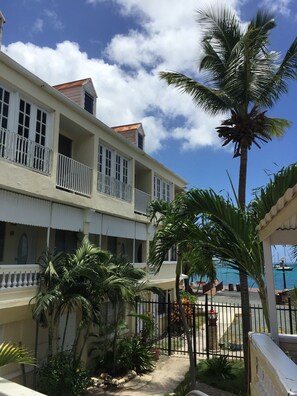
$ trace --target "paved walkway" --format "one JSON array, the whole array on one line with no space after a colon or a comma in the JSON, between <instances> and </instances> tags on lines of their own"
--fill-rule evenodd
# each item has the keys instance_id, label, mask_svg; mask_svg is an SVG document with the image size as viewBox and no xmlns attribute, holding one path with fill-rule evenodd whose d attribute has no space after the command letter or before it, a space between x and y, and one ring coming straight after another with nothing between
<instances>
[{"instance_id":1,"label":"paved walkway","mask_svg":"<svg viewBox=\"0 0 297 396\"><path fill-rule=\"evenodd\" d=\"M174 395L174 391L183 379L186 373L189 369L189 362L187 357L181 356L173 356L169 357L161 355L155 370L151 373L138 377L128 382L118 389L110 390L95 389L87 394L89 395L116 396L164 396L164 394L170 394ZM197 383L196 389L205 393L210 396L235 396L228 392L217 389L202 383Z\"/></svg>"}]
</instances>

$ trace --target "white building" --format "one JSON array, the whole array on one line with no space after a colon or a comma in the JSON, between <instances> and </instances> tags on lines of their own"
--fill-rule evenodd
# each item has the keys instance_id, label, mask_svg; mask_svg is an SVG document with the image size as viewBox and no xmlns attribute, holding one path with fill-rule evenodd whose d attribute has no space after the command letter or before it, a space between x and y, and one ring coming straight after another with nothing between
<instances>
[{"instance_id":1,"label":"white building","mask_svg":"<svg viewBox=\"0 0 297 396\"><path fill-rule=\"evenodd\" d=\"M147 204L153 197L170 200L185 187L187 182L145 153L145 135L141 123L111 128L96 118L96 93L90 78L51 87L0 51L0 257L0 341L21 342L33 351L35 326L28 303L36 291L39 270L38 259L43 251L56 249L71 252L76 248L84 235L88 235L91 241L114 253L124 253L136 266L145 268L149 244L155 230L146 217ZM169 255L169 259L153 282L166 290L173 290L174 284L175 257ZM0 369L0 375L16 379L20 374L20 367Z\"/></svg>"}]
</instances>

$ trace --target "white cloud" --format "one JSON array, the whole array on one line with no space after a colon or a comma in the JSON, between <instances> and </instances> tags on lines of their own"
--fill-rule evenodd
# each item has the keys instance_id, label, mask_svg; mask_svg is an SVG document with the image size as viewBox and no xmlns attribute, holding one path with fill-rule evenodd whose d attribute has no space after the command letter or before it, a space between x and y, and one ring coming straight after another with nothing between
<instances>
[{"instance_id":1,"label":"white cloud","mask_svg":"<svg viewBox=\"0 0 297 396\"><path fill-rule=\"evenodd\" d=\"M39 33L43 31L44 22L43 19L39 18L37 18L34 23L32 29L31 28L32 33Z\"/></svg>"},{"instance_id":2,"label":"white cloud","mask_svg":"<svg viewBox=\"0 0 297 396\"><path fill-rule=\"evenodd\" d=\"M283 16L287 16L287 17L291 15L291 10L292 0L262 0L261 5L272 12L272 13L276 13L277 12L283 15Z\"/></svg>"},{"instance_id":3,"label":"white cloud","mask_svg":"<svg viewBox=\"0 0 297 396\"><path fill-rule=\"evenodd\" d=\"M175 89L166 85L158 76L158 70L176 70L187 73L195 74L199 50L198 46L199 38L198 26L195 21L195 11L198 4L200 8L219 3L235 7L237 0L200 0L199 4L195 0L188 0L186 5L179 0L112 0L119 5L123 15L136 16L139 30L132 30L126 35L114 36L105 49L106 59L90 59L86 53L81 51L78 44L67 41L57 44L56 48L41 47L28 43L17 42L2 48L9 56L52 85L91 76L98 95L97 115L102 121L111 126L135 122L143 122L146 138L146 150L151 153L166 147L166 141L171 138L180 140L184 150L207 146L219 147L219 142L214 129L218 124L218 119L209 117L195 106L187 95L182 95ZM47 16L59 26L57 15L48 11ZM96 5L97 0L87 0L87 3Z\"/></svg>"},{"instance_id":4,"label":"white cloud","mask_svg":"<svg viewBox=\"0 0 297 396\"><path fill-rule=\"evenodd\" d=\"M56 30L62 30L64 29L64 25L63 24L59 18L56 12L52 10L46 9L45 8L44 13L48 20L51 26Z\"/></svg>"}]
</instances>

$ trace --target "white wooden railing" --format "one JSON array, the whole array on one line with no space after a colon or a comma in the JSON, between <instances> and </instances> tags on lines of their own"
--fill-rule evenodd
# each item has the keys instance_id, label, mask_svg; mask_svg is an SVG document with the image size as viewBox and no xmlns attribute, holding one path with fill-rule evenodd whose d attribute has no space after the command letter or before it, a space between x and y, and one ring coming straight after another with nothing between
<instances>
[{"instance_id":1,"label":"white wooden railing","mask_svg":"<svg viewBox=\"0 0 297 396\"><path fill-rule=\"evenodd\" d=\"M129 202L131 202L132 196L132 189L131 185L128 184L116 179L113 177L98 172L97 179L97 191L123 200Z\"/></svg>"},{"instance_id":2,"label":"white wooden railing","mask_svg":"<svg viewBox=\"0 0 297 396\"><path fill-rule=\"evenodd\" d=\"M251 396L276 396L280 395L295 396L297 395L297 367L296 365L271 338L269 334L261 333L250 333L249 337L250 341L250 357L251 375L250 392Z\"/></svg>"},{"instance_id":3,"label":"white wooden railing","mask_svg":"<svg viewBox=\"0 0 297 396\"><path fill-rule=\"evenodd\" d=\"M45 396L45 395L35 391L31 389L10 381L4 378L0 377L0 396L18 396L16 395L25 396Z\"/></svg>"},{"instance_id":4,"label":"white wooden railing","mask_svg":"<svg viewBox=\"0 0 297 396\"><path fill-rule=\"evenodd\" d=\"M56 185L61 188L75 193L87 196L91 196L92 174L92 169L89 167L79 162L61 154L58 154L58 159L57 176Z\"/></svg>"},{"instance_id":5,"label":"white wooden railing","mask_svg":"<svg viewBox=\"0 0 297 396\"><path fill-rule=\"evenodd\" d=\"M134 200L134 210L139 213L146 214L147 212L148 205L151 200L151 195L141 190L135 188L134 191L135 195Z\"/></svg>"},{"instance_id":6,"label":"white wooden railing","mask_svg":"<svg viewBox=\"0 0 297 396\"><path fill-rule=\"evenodd\" d=\"M50 174L51 158L51 150L48 148L36 143L36 142L12 132L4 128L0 128L0 157L5 159L25 166L45 174Z\"/></svg>"},{"instance_id":7,"label":"white wooden railing","mask_svg":"<svg viewBox=\"0 0 297 396\"><path fill-rule=\"evenodd\" d=\"M33 264L19 265L0 265L0 290L7 290L11 289L32 287L37 286L39 281L40 267L38 264Z\"/></svg>"}]
</instances>

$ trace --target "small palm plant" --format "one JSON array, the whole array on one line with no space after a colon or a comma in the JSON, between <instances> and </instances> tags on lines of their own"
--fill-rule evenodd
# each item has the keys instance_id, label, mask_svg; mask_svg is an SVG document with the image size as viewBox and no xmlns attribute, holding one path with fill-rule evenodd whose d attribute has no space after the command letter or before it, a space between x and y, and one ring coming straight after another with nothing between
<instances>
[{"instance_id":1,"label":"small palm plant","mask_svg":"<svg viewBox=\"0 0 297 396\"><path fill-rule=\"evenodd\" d=\"M0 346L0 368L9 364L16 363L29 364L34 365L34 360L30 355L28 351L25 348L8 343L1 343Z\"/></svg>"},{"instance_id":2,"label":"small palm plant","mask_svg":"<svg viewBox=\"0 0 297 396\"><path fill-rule=\"evenodd\" d=\"M227 356L225 355L221 355L217 357L213 357L213 358L206 361L208 373L217 377L221 377L223 379L227 379L232 378L233 374L232 373L233 362L229 360Z\"/></svg>"}]
</instances>

